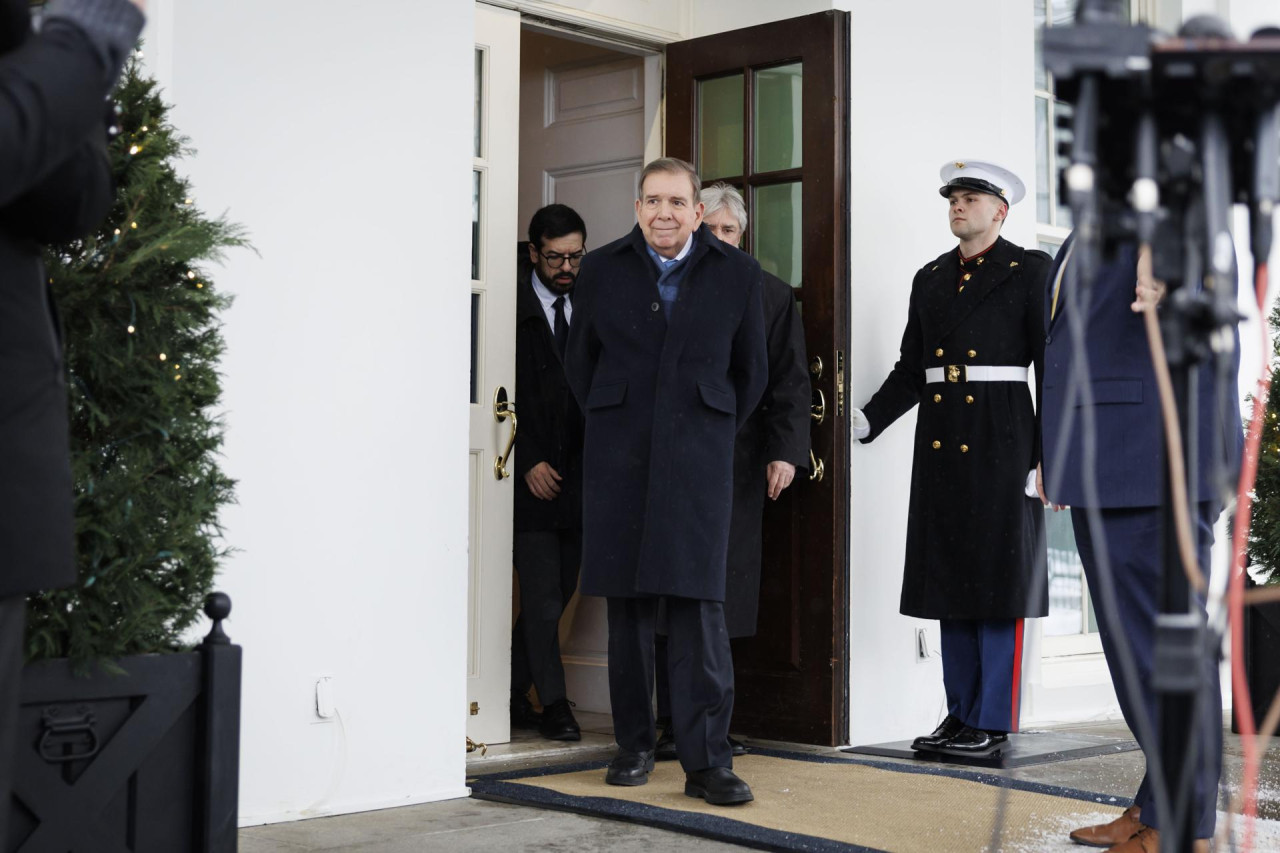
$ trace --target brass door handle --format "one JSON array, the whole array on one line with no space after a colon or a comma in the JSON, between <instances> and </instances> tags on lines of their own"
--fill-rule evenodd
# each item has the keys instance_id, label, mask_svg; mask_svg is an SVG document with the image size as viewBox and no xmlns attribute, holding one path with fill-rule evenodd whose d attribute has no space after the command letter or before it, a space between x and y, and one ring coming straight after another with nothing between
<instances>
[{"instance_id":1,"label":"brass door handle","mask_svg":"<svg viewBox=\"0 0 1280 853\"><path fill-rule=\"evenodd\" d=\"M819 482L823 480L825 472L825 465L823 460L816 458L811 448L810 455L810 468L811 472L809 476L810 481Z\"/></svg>"},{"instance_id":2,"label":"brass door handle","mask_svg":"<svg viewBox=\"0 0 1280 853\"><path fill-rule=\"evenodd\" d=\"M499 385L495 390L493 406L495 421L499 423L509 419L512 427L505 450L501 455L495 458L493 468L495 479L500 481L509 477L510 473L507 468L507 464L513 449L518 427L518 422L514 402L509 401L505 387Z\"/></svg>"},{"instance_id":3,"label":"brass door handle","mask_svg":"<svg viewBox=\"0 0 1280 853\"><path fill-rule=\"evenodd\" d=\"M817 403L811 402L811 417L818 425L822 424L825 418L826 408L826 404L825 397L821 389L813 388L813 392L817 397Z\"/></svg>"}]
</instances>

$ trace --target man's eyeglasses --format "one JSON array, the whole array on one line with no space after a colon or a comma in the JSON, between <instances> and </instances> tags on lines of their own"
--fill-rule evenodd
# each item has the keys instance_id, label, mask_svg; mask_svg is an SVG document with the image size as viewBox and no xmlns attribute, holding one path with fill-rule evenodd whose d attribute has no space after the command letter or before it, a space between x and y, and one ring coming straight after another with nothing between
<instances>
[{"instance_id":1,"label":"man's eyeglasses","mask_svg":"<svg viewBox=\"0 0 1280 853\"><path fill-rule=\"evenodd\" d=\"M575 268L579 266L585 254L585 250L581 250L572 254L550 253L543 253L539 250L538 254L554 268L561 267L566 260Z\"/></svg>"}]
</instances>

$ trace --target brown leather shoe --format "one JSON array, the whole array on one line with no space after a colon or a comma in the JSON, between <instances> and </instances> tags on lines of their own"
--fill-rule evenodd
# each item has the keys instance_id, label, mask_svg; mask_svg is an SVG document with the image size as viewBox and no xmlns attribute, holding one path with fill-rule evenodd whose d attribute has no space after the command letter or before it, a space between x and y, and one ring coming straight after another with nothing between
<instances>
[{"instance_id":1,"label":"brown leather shoe","mask_svg":"<svg viewBox=\"0 0 1280 853\"><path fill-rule=\"evenodd\" d=\"M1141 830L1126 841L1110 848L1108 853L1160 853L1160 832L1145 825ZM1193 853L1209 853L1209 839L1197 839L1193 844Z\"/></svg>"},{"instance_id":2,"label":"brown leather shoe","mask_svg":"<svg viewBox=\"0 0 1280 853\"><path fill-rule=\"evenodd\" d=\"M1075 843L1091 847L1110 848L1127 841L1147 827L1139 821L1140 808L1132 805L1119 817L1109 823L1085 827L1071 832L1069 837Z\"/></svg>"}]
</instances>

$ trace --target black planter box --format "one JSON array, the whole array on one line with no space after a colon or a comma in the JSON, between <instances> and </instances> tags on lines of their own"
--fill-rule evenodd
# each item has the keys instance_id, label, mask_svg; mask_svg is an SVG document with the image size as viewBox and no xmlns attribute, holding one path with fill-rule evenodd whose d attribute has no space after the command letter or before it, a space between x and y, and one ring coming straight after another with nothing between
<instances>
[{"instance_id":1,"label":"black planter box","mask_svg":"<svg viewBox=\"0 0 1280 853\"><path fill-rule=\"evenodd\" d=\"M114 661L124 674L108 674L97 669L87 676L77 676L67 661L46 661L24 668L8 833L3 846L4 853L124 853L232 853L236 850L241 648L228 642L220 621L231 609L225 596L214 594L205 611L215 618L214 628L196 652L130 657Z\"/></svg>"},{"instance_id":2,"label":"black planter box","mask_svg":"<svg viewBox=\"0 0 1280 853\"><path fill-rule=\"evenodd\" d=\"M1260 725L1266 714L1275 695L1280 688L1280 603L1269 603L1245 607L1243 624L1244 640L1243 654L1246 677L1251 699L1255 724ZM1232 731L1239 734L1239 728L1233 712L1232 719ZM1252 581L1247 579L1247 586L1254 587ZM1233 694L1233 705L1237 700Z\"/></svg>"}]
</instances>

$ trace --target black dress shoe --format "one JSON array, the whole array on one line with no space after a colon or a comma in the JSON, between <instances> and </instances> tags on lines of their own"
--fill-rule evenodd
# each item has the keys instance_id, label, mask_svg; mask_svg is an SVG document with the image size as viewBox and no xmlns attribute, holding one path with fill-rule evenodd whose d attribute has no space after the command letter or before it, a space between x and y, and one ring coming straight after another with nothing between
<instances>
[{"instance_id":1,"label":"black dress shoe","mask_svg":"<svg viewBox=\"0 0 1280 853\"><path fill-rule=\"evenodd\" d=\"M686 773L685 795L691 797L700 797L710 804L717 805L733 805L749 802L754 799L750 787L727 767L714 767L707 769Z\"/></svg>"},{"instance_id":2,"label":"black dress shoe","mask_svg":"<svg viewBox=\"0 0 1280 853\"><path fill-rule=\"evenodd\" d=\"M668 722L663 727L660 735L656 743L655 752L655 759L661 761L676 760L678 757L674 735L673 726Z\"/></svg>"},{"instance_id":3,"label":"black dress shoe","mask_svg":"<svg viewBox=\"0 0 1280 853\"><path fill-rule=\"evenodd\" d=\"M542 715L535 711L527 696L521 695L510 698L510 718L512 728L523 729L538 728L542 721Z\"/></svg>"},{"instance_id":4,"label":"black dress shoe","mask_svg":"<svg viewBox=\"0 0 1280 853\"><path fill-rule=\"evenodd\" d=\"M965 726L959 733L937 748L939 752L950 755L983 757L999 754L1008 741L1007 734L1002 732L992 732Z\"/></svg>"},{"instance_id":5,"label":"black dress shoe","mask_svg":"<svg viewBox=\"0 0 1280 853\"><path fill-rule=\"evenodd\" d=\"M607 784L622 786L638 786L646 784L648 780L648 775L654 768L654 758L653 751L632 752L621 750L610 763L607 770L605 780Z\"/></svg>"},{"instance_id":6,"label":"black dress shoe","mask_svg":"<svg viewBox=\"0 0 1280 853\"><path fill-rule=\"evenodd\" d=\"M749 751L747 746L741 741L729 735L728 739L731 750L731 753L734 757L747 755Z\"/></svg>"},{"instance_id":7,"label":"black dress shoe","mask_svg":"<svg viewBox=\"0 0 1280 853\"><path fill-rule=\"evenodd\" d=\"M918 737L912 742L912 750L935 750L944 743L959 734L965 726L960 719L952 715L948 714L932 734Z\"/></svg>"},{"instance_id":8,"label":"black dress shoe","mask_svg":"<svg viewBox=\"0 0 1280 853\"><path fill-rule=\"evenodd\" d=\"M544 738L560 741L577 741L581 739L580 728L570 709L572 703L566 698L562 698L544 707L539 732Z\"/></svg>"}]
</instances>

